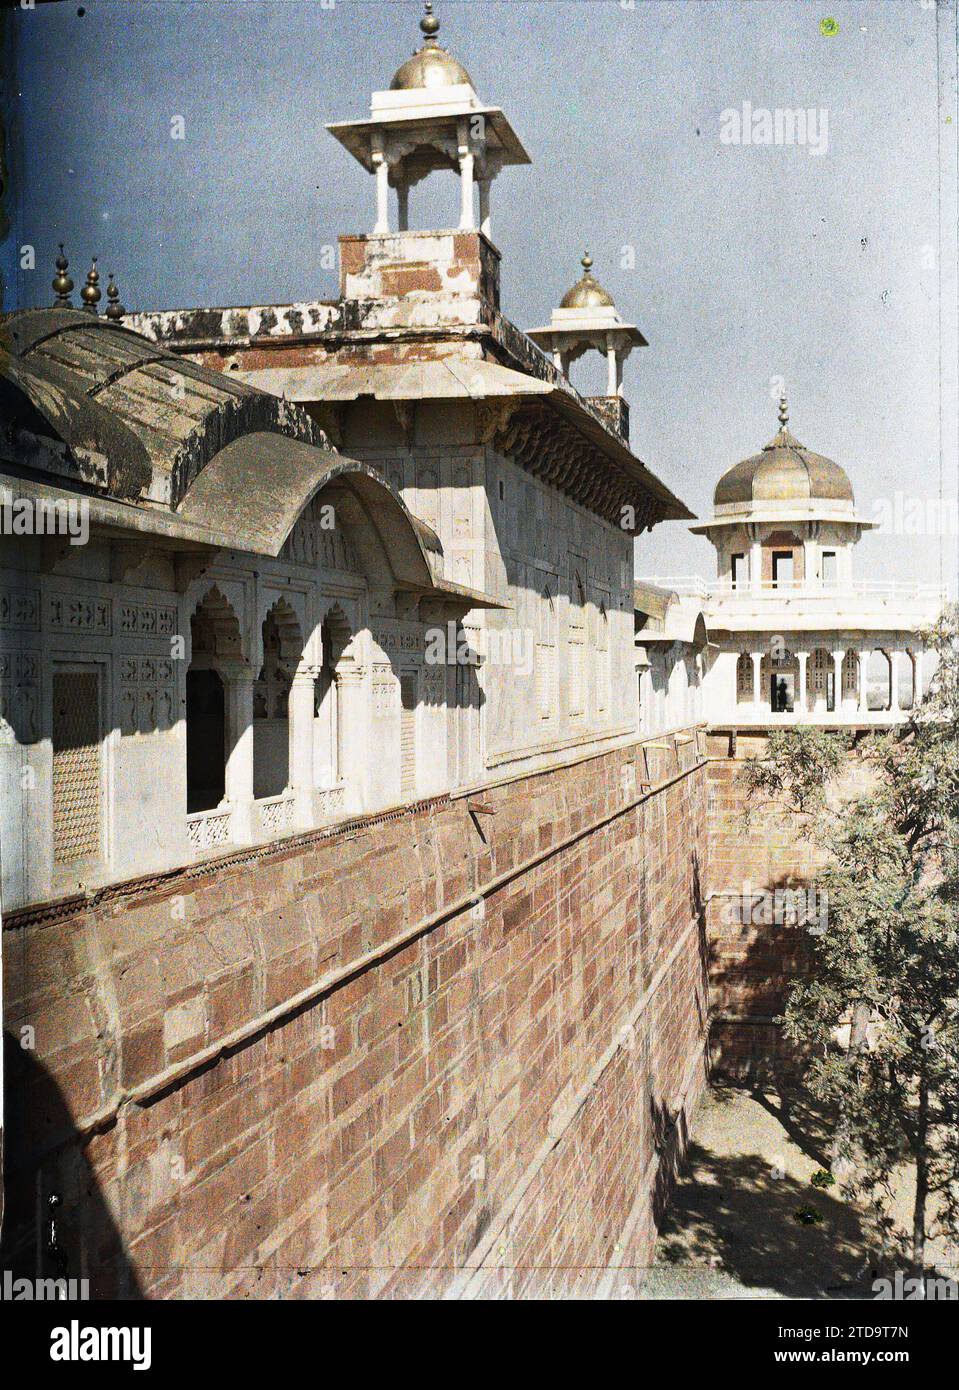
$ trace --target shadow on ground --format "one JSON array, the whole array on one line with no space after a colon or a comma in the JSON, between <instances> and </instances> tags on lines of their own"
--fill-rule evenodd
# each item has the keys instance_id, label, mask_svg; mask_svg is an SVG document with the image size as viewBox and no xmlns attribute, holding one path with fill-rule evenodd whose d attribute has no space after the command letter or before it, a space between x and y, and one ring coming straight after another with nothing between
<instances>
[{"instance_id":1,"label":"shadow on ground","mask_svg":"<svg viewBox=\"0 0 959 1390\"><path fill-rule=\"evenodd\" d=\"M695 1122L687 1157L662 1227L645 1290L646 1297L677 1297L821 1299L874 1297L870 1284L880 1271L879 1247L866 1218L833 1187L822 1191L809 1181L815 1170L829 1166L827 1120L805 1097L785 1098L772 1094L714 1091ZM814 1214L818 1219L803 1225L796 1213Z\"/></svg>"}]
</instances>

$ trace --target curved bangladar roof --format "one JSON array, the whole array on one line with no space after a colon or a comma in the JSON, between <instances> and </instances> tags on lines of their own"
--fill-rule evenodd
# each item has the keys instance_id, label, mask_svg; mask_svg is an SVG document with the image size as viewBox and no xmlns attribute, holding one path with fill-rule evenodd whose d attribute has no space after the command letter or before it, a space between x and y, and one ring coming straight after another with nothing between
<instances>
[{"instance_id":1,"label":"curved bangladar roof","mask_svg":"<svg viewBox=\"0 0 959 1390\"><path fill-rule=\"evenodd\" d=\"M92 523L108 533L140 532L170 546L214 546L277 556L304 508L321 489L328 489L347 523L362 521L368 533L379 536L397 585L485 604L486 597L436 577L429 556L442 557L442 546L432 529L411 514L395 488L374 466L342 456L304 409L253 386L183 359L117 324L71 308L14 312L0 322L0 413L15 442L18 492L56 501L80 492L89 499ZM42 446L52 444L59 453L55 470Z\"/></svg>"},{"instance_id":2,"label":"curved bangladar roof","mask_svg":"<svg viewBox=\"0 0 959 1390\"><path fill-rule=\"evenodd\" d=\"M0 325L0 345L9 355L0 368L5 403L13 413L13 422L36 431L41 421L74 455L80 477L127 499L149 498L175 507L204 466L222 448L253 431L282 434L330 452L329 439L299 408L223 374L188 361L121 326L78 309L27 310L9 315Z\"/></svg>"},{"instance_id":3,"label":"curved bangladar roof","mask_svg":"<svg viewBox=\"0 0 959 1390\"><path fill-rule=\"evenodd\" d=\"M637 628L637 640L645 646L680 643L701 651L708 643L708 632L704 613L700 604L694 599L663 587L640 580L634 582L634 609L636 616L645 619Z\"/></svg>"},{"instance_id":4,"label":"curved bangladar roof","mask_svg":"<svg viewBox=\"0 0 959 1390\"><path fill-rule=\"evenodd\" d=\"M757 502L782 502L820 500L854 504L853 488L846 473L837 463L805 448L784 426L760 453L738 463L721 477L714 491L714 505L742 505Z\"/></svg>"}]
</instances>

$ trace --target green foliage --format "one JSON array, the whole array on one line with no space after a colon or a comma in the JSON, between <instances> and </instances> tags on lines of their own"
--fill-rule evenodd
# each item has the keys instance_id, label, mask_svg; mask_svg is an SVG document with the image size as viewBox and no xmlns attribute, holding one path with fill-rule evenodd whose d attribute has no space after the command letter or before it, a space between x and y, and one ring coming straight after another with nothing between
<instances>
[{"instance_id":1,"label":"green foliage","mask_svg":"<svg viewBox=\"0 0 959 1390\"><path fill-rule=\"evenodd\" d=\"M807 1225L820 1224L823 1220L821 1212L816 1208L809 1206L805 1206L797 1209L793 1214L794 1219L798 1224Z\"/></svg>"},{"instance_id":2,"label":"green foliage","mask_svg":"<svg viewBox=\"0 0 959 1390\"><path fill-rule=\"evenodd\" d=\"M814 967L791 991L783 1020L787 1035L810 1053L806 1084L838 1116L833 1143L834 1164L852 1193L869 1198L888 1236L901 1239L888 1214L891 1178L898 1165L909 1165L916 1179L911 1254L917 1265L924 1262L926 1235L942 1231L959 1237L959 746L959 623L955 607L946 611L927 639L939 654L939 669L927 695L904 727L861 745L858 768L870 774L865 791L838 788L850 766L845 739L816 730L777 731L770 739L768 760L747 764L746 779L752 801L776 804L804 819L806 831L828 853L828 865L816 885L829 901L827 930L811 937Z\"/></svg>"}]
</instances>

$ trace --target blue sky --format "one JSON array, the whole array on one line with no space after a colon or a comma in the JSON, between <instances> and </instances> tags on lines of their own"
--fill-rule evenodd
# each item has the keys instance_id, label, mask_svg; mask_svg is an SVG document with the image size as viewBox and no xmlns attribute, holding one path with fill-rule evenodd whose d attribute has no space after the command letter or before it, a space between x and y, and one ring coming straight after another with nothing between
<instances>
[{"instance_id":1,"label":"blue sky","mask_svg":"<svg viewBox=\"0 0 959 1390\"><path fill-rule=\"evenodd\" d=\"M503 107L532 154L532 167L505 171L493 186L493 235L503 254L503 309L523 328L542 321L576 274L584 244L624 316L639 324L651 345L634 353L625 372L635 450L700 514L707 513L716 477L775 433L774 378L785 377L797 437L846 466L866 515L882 500L956 493L955 305L956 112L954 0L934 10L921 0L781 0L529 0L437 0L442 40L467 67L483 100ZM38 269L18 273L15 295L22 306L49 302L56 242L64 240L78 287L93 253L119 278L126 306L137 309L334 297L337 285L328 251L340 232L372 229L373 182L323 128L327 121L357 117L420 40L414 0L90 0L36 8L14 16L20 189L10 248L34 245ZM828 114L828 147L733 145L720 141L723 110L809 107ZM954 575L957 536L904 534L868 538L859 549L859 572L872 578ZM641 573L711 572L712 548L674 523L641 540ZM457 201L453 178L443 176L413 190L412 225L449 225ZM602 389L602 364L573 374L583 389ZM174 115L184 117L185 140L169 138ZM824 17L836 19L839 32L822 34Z\"/></svg>"}]
</instances>

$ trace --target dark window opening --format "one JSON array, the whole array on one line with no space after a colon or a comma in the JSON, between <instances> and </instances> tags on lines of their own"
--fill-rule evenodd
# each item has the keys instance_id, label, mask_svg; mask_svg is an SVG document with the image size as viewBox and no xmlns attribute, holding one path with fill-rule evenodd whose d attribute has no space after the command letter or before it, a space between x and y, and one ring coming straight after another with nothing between
<instances>
[{"instance_id":1,"label":"dark window opening","mask_svg":"<svg viewBox=\"0 0 959 1390\"><path fill-rule=\"evenodd\" d=\"M186 680L187 771L187 814L213 809L223 800L225 789L225 707L222 681L215 671L207 669L188 670Z\"/></svg>"},{"instance_id":2,"label":"dark window opening","mask_svg":"<svg viewBox=\"0 0 959 1390\"><path fill-rule=\"evenodd\" d=\"M790 584L793 580L793 551L774 551L772 555L772 575L773 587Z\"/></svg>"},{"instance_id":3,"label":"dark window opening","mask_svg":"<svg viewBox=\"0 0 959 1390\"><path fill-rule=\"evenodd\" d=\"M772 712L793 712L795 699L795 679L793 674L774 674L771 678L770 701Z\"/></svg>"}]
</instances>

